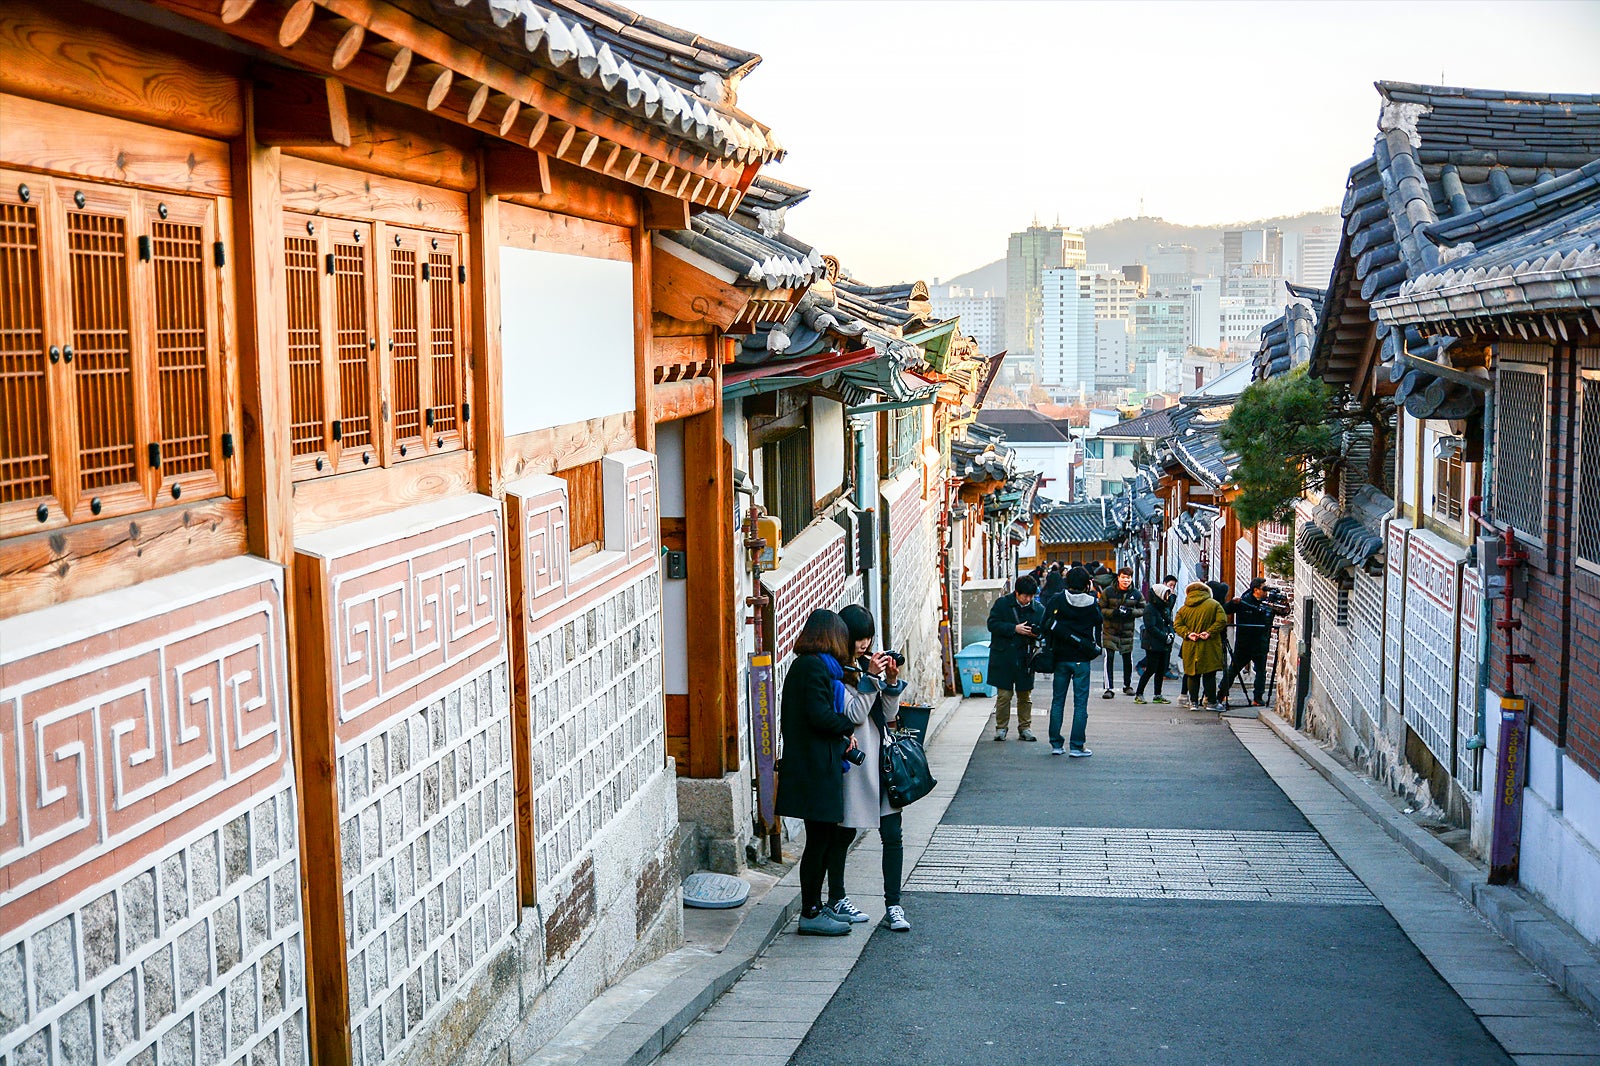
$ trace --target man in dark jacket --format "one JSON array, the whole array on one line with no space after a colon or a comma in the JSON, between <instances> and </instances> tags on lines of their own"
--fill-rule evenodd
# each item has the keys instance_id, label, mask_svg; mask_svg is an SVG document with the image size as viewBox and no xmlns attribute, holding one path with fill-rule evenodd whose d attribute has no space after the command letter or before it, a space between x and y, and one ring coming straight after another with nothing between
<instances>
[{"instance_id":1,"label":"man in dark jacket","mask_svg":"<svg viewBox=\"0 0 1600 1066\"><path fill-rule=\"evenodd\" d=\"M1077 758L1093 755L1085 745L1089 689L1094 661L1099 657L1102 632L1102 616L1098 600L1090 590L1090 575L1082 567L1075 567L1066 574L1064 591L1053 597L1046 605L1045 629L1054 666L1054 682L1051 702L1049 734L1053 755L1062 755L1064 744L1062 729L1066 695L1070 685L1074 698L1074 713L1070 737L1070 756Z\"/></svg>"},{"instance_id":2,"label":"man in dark jacket","mask_svg":"<svg viewBox=\"0 0 1600 1066\"><path fill-rule=\"evenodd\" d=\"M1138 619L1145 613L1145 599L1134 586L1132 568L1122 567L1100 594L1100 606L1103 618L1104 644L1106 653L1104 698L1112 698L1114 694L1116 657L1120 654L1122 661L1123 692L1130 695L1134 693L1132 682L1132 653Z\"/></svg>"},{"instance_id":3,"label":"man in dark jacket","mask_svg":"<svg viewBox=\"0 0 1600 1066\"><path fill-rule=\"evenodd\" d=\"M1235 631L1232 659L1223 679L1221 691L1225 707L1232 687L1247 663L1254 669L1254 693L1252 705L1258 706L1264 703L1268 651L1275 618L1278 612L1267 598L1267 581L1263 578L1255 578L1245 596L1225 602L1225 610L1232 619Z\"/></svg>"},{"instance_id":4,"label":"man in dark jacket","mask_svg":"<svg viewBox=\"0 0 1600 1066\"><path fill-rule=\"evenodd\" d=\"M1025 575L1017 579L1014 593L997 599L988 615L987 628L991 635L987 682L997 688L995 741L1004 741L1007 736L1013 692L1016 696L1019 741L1034 742L1036 738L1031 731L1034 678L1031 660L1038 649L1044 620L1043 606L1037 602L1038 585L1033 577Z\"/></svg>"}]
</instances>

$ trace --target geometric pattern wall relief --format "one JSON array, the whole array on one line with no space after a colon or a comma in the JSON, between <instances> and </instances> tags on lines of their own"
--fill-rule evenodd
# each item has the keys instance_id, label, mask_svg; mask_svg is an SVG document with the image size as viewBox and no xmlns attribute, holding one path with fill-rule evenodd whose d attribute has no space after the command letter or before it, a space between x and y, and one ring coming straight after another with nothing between
<instances>
[{"instance_id":1,"label":"geometric pattern wall relief","mask_svg":"<svg viewBox=\"0 0 1600 1066\"><path fill-rule=\"evenodd\" d=\"M0 982L0 1061L154 1063L234 1060L284 1064L306 1061L304 961L295 793L290 749L281 568L242 557L0 622Z\"/></svg>"}]
</instances>

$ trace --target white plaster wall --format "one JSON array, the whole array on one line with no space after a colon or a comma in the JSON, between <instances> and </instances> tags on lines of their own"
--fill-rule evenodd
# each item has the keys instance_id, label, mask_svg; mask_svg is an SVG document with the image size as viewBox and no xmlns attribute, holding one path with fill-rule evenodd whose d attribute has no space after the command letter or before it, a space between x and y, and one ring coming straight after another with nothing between
<instances>
[{"instance_id":1,"label":"white plaster wall","mask_svg":"<svg viewBox=\"0 0 1600 1066\"><path fill-rule=\"evenodd\" d=\"M812 399L812 434L814 465L814 487L816 496L819 500L844 484L847 440L843 404L819 396Z\"/></svg>"},{"instance_id":2,"label":"white plaster wall","mask_svg":"<svg viewBox=\"0 0 1600 1066\"><path fill-rule=\"evenodd\" d=\"M502 386L506 436L635 409L632 263L508 247L500 248L502 353Z\"/></svg>"},{"instance_id":3,"label":"white plaster wall","mask_svg":"<svg viewBox=\"0 0 1600 1066\"><path fill-rule=\"evenodd\" d=\"M1586 938L1600 945L1600 844L1600 783L1563 755L1550 739L1533 729L1529 742L1529 781L1524 797L1520 874L1521 883L1539 896Z\"/></svg>"},{"instance_id":4,"label":"white plaster wall","mask_svg":"<svg viewBox=\"0 0 1600 1066\"><path fill-rule=\"evenodd\" d=\"M663 571L662 601L663 653L665 691L670 694L688 693L687 628L687 581L680 579L667 579ZM669 421L657 425L656 450L658 465L658 500L661 517L681 518L686 514L684 468L685 459L682 421ZM716 564L711 546L691 546L689 550L689 565L711 566Z\"/></svg>"}]
</instances>

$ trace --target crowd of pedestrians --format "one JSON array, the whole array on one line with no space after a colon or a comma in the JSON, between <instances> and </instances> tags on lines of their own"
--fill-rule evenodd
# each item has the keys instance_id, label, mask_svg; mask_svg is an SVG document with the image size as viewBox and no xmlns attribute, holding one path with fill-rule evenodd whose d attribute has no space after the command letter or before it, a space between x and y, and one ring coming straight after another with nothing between
<instances>
[{"instance_id":1,"label":"crowd of pedestrians","mask_svg":"<svg viewBox=\"0 0 1600 1066\"><path fill-rule=\"evenodd\" d=\"M1032 693L1037 673L1053 675L1049 736L1053 754L1084 758L1092 755L1085 742L1093 665L1103 657L1103 699L1114 699L1119 688L1137 704L1172 702L1163 693L1175 644L1180 652L1182 702L1191 711L1224 711L1229 705L1229 695L1247 667L1252 671L1253 691L1243 701L1250 707L1264 704L1270 642L1275 617L1287 611L1273 596L1265 580L1257 577L1243 597L1230 598L1229 586L1220 582L1191 582L1179 598L1177 578L1168 574L1157 584L1136 589L1134 571L1126 566L1114 572L1100 563L1065 568L1057 562L1017 578L1013 592L996 600L989 614L990 651L987 681L996 688L994 741L1008 740L1012 707L1017 708L1017 739L1032 743ZM1070 736L1062 735L1068 693L1074 701ZM1137 688L1134 683L1136 649L1139 654Z\"/></svg>"}]
</instances>

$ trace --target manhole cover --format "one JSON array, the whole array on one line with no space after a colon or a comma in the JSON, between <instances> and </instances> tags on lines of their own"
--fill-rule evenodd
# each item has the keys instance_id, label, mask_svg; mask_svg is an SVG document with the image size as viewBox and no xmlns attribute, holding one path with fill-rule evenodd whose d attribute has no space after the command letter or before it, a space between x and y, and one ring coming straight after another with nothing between
<instances>
[{"instance_id":1,"label":"manhole cover","mask_svg":"<svg viewBox=\"0 0 1600 1066\"><path fill-rule=\"evenodd\" d=\"M684 906L706 909L730 909L742 905L748 896L751 887L739 878L728 875L709 872L698 872L685 879L682 886Z\"/></svg>"}]
</instances>

